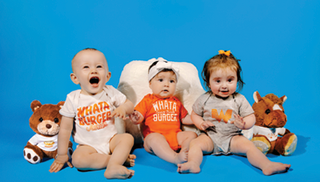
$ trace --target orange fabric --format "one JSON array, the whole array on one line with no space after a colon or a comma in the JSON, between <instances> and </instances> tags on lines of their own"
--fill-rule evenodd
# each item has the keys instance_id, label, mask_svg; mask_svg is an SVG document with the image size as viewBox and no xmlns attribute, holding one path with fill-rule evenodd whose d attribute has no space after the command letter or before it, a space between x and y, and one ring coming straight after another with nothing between
<instances>
[{"instance_id":1,"label":"orange fabric","mask_svg":"<svg viewBox=\"0 0 320 182\"><path fill-rule=\"evenodd\" d=\"M188 113L188 112L181 103L178 98L174 97L166 98L168 99L163 99L159 98L152 94L148 94L141 100L135 108L138 111L144 116L145 120L144 119L143 136L145 137L149 134L155 132L164 135L170 146L174 150L180 149L177 139L177 133L181 131L181 119L185 117Z\"/></svg>"}]
</instances>

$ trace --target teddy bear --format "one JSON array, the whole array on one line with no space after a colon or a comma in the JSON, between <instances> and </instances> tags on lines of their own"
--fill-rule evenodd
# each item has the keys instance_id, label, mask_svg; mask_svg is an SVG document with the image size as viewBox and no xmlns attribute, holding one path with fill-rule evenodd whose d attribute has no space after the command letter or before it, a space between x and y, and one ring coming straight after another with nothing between
<instances>
[{"instance_id":1,"label":"teddy bear","mask_svg":"<svg viewBox=\"0 0 320 182\"><path fill-rule=\"evenodd\" d=\"M126 97L136 105L141 101L146 94L152 93L152 92L149 86L148 75L148 67L155 61L159 61L161 60L168 61L161 57L160 57L158 58L152 58L147 61L139 60L135 60L130 62L124 67L120 77L118 88ZM205 93L200 81L197 68L193 64L186 62L177 62L167 61L173 63L179 67L179 79L176 86L176 91L174 95L179 99L187 110L190 115L191 113L193 104L199 96ZM124 120L117 118L115 123L118 133L123 133L127 132L133 135L135 139L135 144L141 144L143 141L143 137L141 133L140 126L135 125L129 120ZM181 130L189 131L193 131L200 135L200 131L194 126L187 125L183 125ZM252 130L243 130L243 133L246 137L251 139L252 135Z\"/></svg>"},{"instance_id":2,"label":"teddy bear","mask_svg":"<svg viewBox=\"0 0 320 182\"><path fill-rule=\"evenodd\" d=\"M44 158L55 158L57 154L57 146L58 134L60 127L61 120L62 116L58 113L60 109L64 103L64 101L60 101L57 105L51 104L46 104L42 105L39 100L34 100L31 104L31 108L33 113L29 119L29 123L30 127L36 134L29 140L24 148L24 157L28 162L32 164L36 164L44 160ZM73 142L69 141L69 146L68 151L69 159L73 151L72 148L72 143Z\"/></svg>"},{"instance_id":3,"label":"teddy bear","mask_svg":"<svg viewBox=\"0 0 320 182\"><path fill-rule=\"evenodd\" d=\"M283 104L287 98L286 96L278 97L271 93L263 97L262 98L257 90L253 95L255 103L252 106L256 118L256 122L253 128L253 136L251 140L259 150L260 150L265 154L271 153L277 155L281 155L286 156L291 155L295 151L297 144L297 136L284 127L287 121L287 117L284 111Z\"/></svg>"}]
</instances>

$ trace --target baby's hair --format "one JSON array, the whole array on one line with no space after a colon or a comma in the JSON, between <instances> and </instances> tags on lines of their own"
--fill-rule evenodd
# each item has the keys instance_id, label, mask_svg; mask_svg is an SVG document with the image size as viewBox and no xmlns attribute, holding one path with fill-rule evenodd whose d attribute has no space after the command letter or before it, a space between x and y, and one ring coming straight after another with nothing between
<instances>
[{"instance_id":1,"label":"baby's hair","mask_svg":"<svg viewBox=\"0 0 320 182\"><path fill-rule=\"evenodd\" d=\"M222 53L214 56L205 62L201 75L204 81L206 88L210 90L209 84L210 82L210 76L212 72L217 70L218 69L230 68L232 70L236 72L237 76L238 88L238 92L242 90L244 83L241 76L242 71L241 67L239 63L240 60L235 58L233 54L231 53L228 55Z\"/></svg>"}]
</instances>

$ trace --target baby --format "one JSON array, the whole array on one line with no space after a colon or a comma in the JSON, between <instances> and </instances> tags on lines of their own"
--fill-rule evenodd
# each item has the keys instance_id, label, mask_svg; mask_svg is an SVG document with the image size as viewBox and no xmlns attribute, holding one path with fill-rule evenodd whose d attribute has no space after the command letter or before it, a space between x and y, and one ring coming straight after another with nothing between
<instances>
[{"instance_id":1,"label":"baby","mask_svg":"<svg viewBox=\"0 0 320 182\"><path fill-rule=\"evenodd\" d=\"M239 62L230 51L226 51L220 50L219 54L206 61L202 72L202 76L209 91L199 97L194 104L192 108L193 110L191 116L192 120L196 127L202 130L202 134L191 142L188 157L188 162L183 164L178 164L178 171L182 173L199 173L203 157L203 154L212 154L216 155L225 154L230 154L245 155L250 163L254 166L262 170L263 174L270 175L277 173L286 172L292 165L280 163L270 161L253 143L241 134L241 130L246 130L251 128L255 123L255 119L254 112L249 103L244 96L237 92L237 87L240 91L244 83L241 77L241 68Z\"/></svg>"},{"instance_id":2,"label":"baby","mask_svg":"<svg viewBox=\"0 0 320 182\"><path fill-rule=\"evenodd\" d=\"M148 78L150 87L153 93L145 96L137 105L134 112L129 116L134 124L142 124L142 131L144 138L144 147L147 152L154 154L166 161L177 165L186 161L189 144L192 139L196 138L197 135L191 131L181 131L181 122L184 124L193 124L187 111L179 100L174 95L179 75L178 72L178 68L173 64L162 60L153 62L149 68Z\"/></svg>"},{"instance_id":3,"label":"baby","mask_svg":"<svg viewBox=\"0 0 320 182\"><path fill-rule=\"evenodd\" d=\"M50 168L49 172L57 172L67 163L71 168L73 164L78 170L92 170L106 168L104 176L109 179L117 178L118 179L125 179L134 176L134 170L128 170L123 164L133 166L136 155L130 155L134 140L130 134L118 134L114 124L114 117L125 118L127 114L132 113L134 107L131 101L127 100L125 95L120 92L110 85L106 85L110 78L111 74L108 69L107 61L103 53L93 48L87 48L77 53L72 60L72 67L71 80L76 84L80 84L81 89L72 92L68 94L64 105L60 111L62 118L60 131L58 137L58 153L56 158ZM68 160L67 152L69 139L72 131L74 140L78 145L72 156L72 165Z\"/></svg>"}]
</instances>

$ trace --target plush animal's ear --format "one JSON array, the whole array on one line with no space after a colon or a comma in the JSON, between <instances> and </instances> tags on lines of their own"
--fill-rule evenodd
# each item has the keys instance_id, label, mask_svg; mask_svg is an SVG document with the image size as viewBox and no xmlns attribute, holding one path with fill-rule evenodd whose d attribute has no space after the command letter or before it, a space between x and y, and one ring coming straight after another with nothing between
<instances>
[{"instance_id":1,"label":"plush animal's ear","mask_svg":"<svg viewBox=\"0 0 320 182\"><path fill-rule=\"evenodd\" d=\"M61 101L57 104L61 109L64 104L64 101Z\"/></svg>"},{"instance_id":2,"label":"plush animal's ear","mask_svg":"<svg viewBox=\"0 0 320 182\"><path fill-rule=\"evenodd\" d=\"M254 91L253 97L256 103L258 103L262 98L258 92L257 90L255 93Z\"/></svg>"},{"instance_id":3,"label":"plush animal's ear","mask_svg":"<svg viewBox=\"0 0 320 182\"><path fill-rule=\"evenodd\" d=\"M287 97L285 95L280 98L282 101L283 104L287 99Z\"/></svg>"},{"instance_id":4,"label":"plush animal's ear","mask_svg":"<svg viewBox=\"0 0 320 182\"><path fill-rule=\"evenodd\" d=\"M31 103L31 108L33 112L42 106L43 105L39 102L41 101L35 100Z\"/></svg>"}]
</instances>

